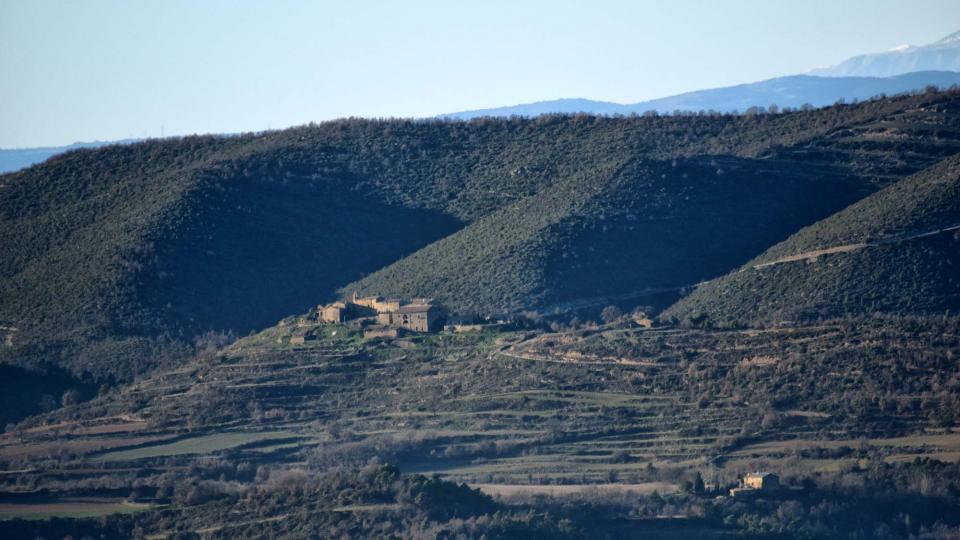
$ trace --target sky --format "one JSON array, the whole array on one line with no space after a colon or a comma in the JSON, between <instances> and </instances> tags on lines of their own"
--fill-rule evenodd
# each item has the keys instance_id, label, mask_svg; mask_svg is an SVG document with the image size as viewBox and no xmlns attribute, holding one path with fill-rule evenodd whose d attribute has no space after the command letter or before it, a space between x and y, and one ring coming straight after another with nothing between
<instances>
[{"instance_id":1,"label":"sky","mask_svg":"<svg viewBox=\"0 0 960 540\"><path fill-rule=\"evenodd\" d=\"M690 91L800 73L863 53L884 51L902 44L928 44L960 29L960 0L713 0L467 1L119 0L0 0L0 148L66 145L73 142L208 133L259 131L342 117L422 117L458 111L572 97L629 103Z\"/></svg>"}]
</instances>

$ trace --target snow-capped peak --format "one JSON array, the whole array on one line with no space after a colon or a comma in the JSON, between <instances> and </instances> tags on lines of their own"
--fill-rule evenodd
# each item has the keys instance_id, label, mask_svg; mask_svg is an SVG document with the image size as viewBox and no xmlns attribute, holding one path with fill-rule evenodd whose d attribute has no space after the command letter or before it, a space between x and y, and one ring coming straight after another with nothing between
<instances>
[{"instance_id":1,"label":"snow-capped peak","mask_svg":"<svg viewBox=\"0 0 960 540\"><path fill-rule=\"evenodd\" d=\"M934 43L923 45L901 45L886 51L859 55L827 68L820 68L812 70L808 73L815 76L854 77L889 77L917 71L947 71L960 72L960 31L951 34Z\"/></svg>"},{"instance_id":2,"label":"snow-capped peak","mask_svg":"<svg viewBox=\"0 0 960 540\"><path fill-rule=\"evenodd\" d=\"M960 31L951 34L943 38L934 44L939 44L956 43L960 42Z\"/></svg>"}]
</instances>

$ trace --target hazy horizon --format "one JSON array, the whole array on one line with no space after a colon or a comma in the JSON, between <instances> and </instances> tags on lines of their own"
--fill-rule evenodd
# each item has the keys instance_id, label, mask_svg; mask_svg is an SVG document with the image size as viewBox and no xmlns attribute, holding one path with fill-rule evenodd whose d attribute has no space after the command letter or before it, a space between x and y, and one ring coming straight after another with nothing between
<instances>
[{"instance_id":1,"label":"hazy horizon","mask_svg":"<svg viewBox=\"0 0 960 540\"><path fill-rule=\"evenodd\" d=\"M540 2L462 7L438 2L384 3L376 7L304 2L144 2L0 2L0 118L0 148L59 146L76 142L208 133L230 133L278 128L343 117L415 117L564 98L631 103L680 93L801 73L863 53L883 51L904 44L927 44L960 29L960 3L937 0L921 2L856 0L838 6L826 1L811 2L800 11L775 4L742 1L721 5L689 0L664 6L649 2L605 2L588 6Z\"/></svg>"}]
</instances>

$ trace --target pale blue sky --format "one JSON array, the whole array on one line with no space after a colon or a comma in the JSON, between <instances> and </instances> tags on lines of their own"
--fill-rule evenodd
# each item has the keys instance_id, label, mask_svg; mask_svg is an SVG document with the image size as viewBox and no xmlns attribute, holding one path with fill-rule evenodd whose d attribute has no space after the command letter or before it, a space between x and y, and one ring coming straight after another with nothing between
<instances>
[{"instance_id":1,"label":"pale blue sky","mask_svg":"<svg viewBox=\"0 0 960 540\"><path fill-rule=\"evenodd\" d=\"M57 145L73 142L151 136L197 133L254 131L347 116L419 116L565 97L632 102L683 92L798 73L861 53L886 50L904 43L926 44L960 29L960 0L836 0L482 1L294 1L0 0L0 148Z\"/></svg>"}]
</instances>

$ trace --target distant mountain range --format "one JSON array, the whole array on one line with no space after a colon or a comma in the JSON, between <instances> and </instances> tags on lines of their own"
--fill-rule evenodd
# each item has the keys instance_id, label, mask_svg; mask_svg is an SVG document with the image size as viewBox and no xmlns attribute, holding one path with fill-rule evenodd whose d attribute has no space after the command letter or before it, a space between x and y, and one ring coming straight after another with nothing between
<instances>
[{"instance_id":1,"label":"distant mountain range","mask_svg":"<svg viewBox=\"0 0 960 540\"><path fill-rule=\"evenodd\" d=\"M788 76L734 86L696 91L632 104L622 104L584 99L563 99L495 108L466 111L443 115L441 117L466 120L485 116L496 117L522 116L527 117L558 113L584 113L604 115L624 114L640 114L650 111L661 113L708 110L723 112L742 112L754 106L766 107L773 105L797 108L806 105L817 107L830 105L840 100L863 100L882 94L893 95L933 86L944 88L960 84L960 72L944 71L924 71L888 77L834 77L807 75Z\"/></svg>"},{"instance_id":2,"label":"distant mountain range","mask_svg":"<svg viewBox=\"0 0 960 540\"><path fill-rule=\"evenodd\" d=\"M809 74L818 76L835 77L863 76L872 77L888 77L918 71L960 71L960 32L956 32L932 44L920 46L904 45L885 52L856 56L834 66L812 70Z\"/></svg>"},{"instance_id":3,"label":"distant mountain range","mask_svg":"<svg viewBox=\"0 0 960 540\"><path fill-rule=\"evenodd\" d=\"M841 100L852 101L866 99L883 94L894 95L933 86L944 88L960 84L960 31L931 44L922 46L905 45L886 52L856 56L834 66L815 69L806 74L780 77L758 82L696 91L630 104L624 104L578 98L562 99L443 114L441 118L468 120L479 117L539 116L545 114L565 114L584 113L600 115L627 115L647 112L670 113L677 111L695 111L742 112L752 107L768 107L775 104L779 107L826 106ZM58 147L0 149L0 174L17 170L44 161L54 155L77 148L90 148L134 140L84 142Z\"/></svg>"},{"instance_id":4,"label":"distant mountain range","mask_svg":"<svg viewBox=\"0 0 960 540\"><path fill-rule=\"evenodd\" d=\"M9 149L0 149L0 174L15 171L46 160L51 156L71 150L83 148L96 148L111 144L120 144L134 142L134 138L117 141L105 141L79 142L64 146Z\"/></svg>"},{"instance_id":5,"label":"distant mountain range","mask_svg":"<svg viewBox=\"0 0 960 540\"><path fill-rule=\"evenodd\" d=\"M780 107L825 106L841 100L862 100L881 94L891 95L912 91L931 85L943 88L960 83L960 31L931 44L922 46L902 46L886 52L856 56L835 66L815 69L806 74L782 77L734 86L695 91L631 104L625 104L585 99L562 99L445 114L443 118L468 119L487 116L503 117L516 116L530 117L554 113L584 113L604 115L643 113L649 111L668 113L678 110L687 111L712 110L723 112L742 112L751 107L776 104Z\"/></svg>"}]
</instances>

